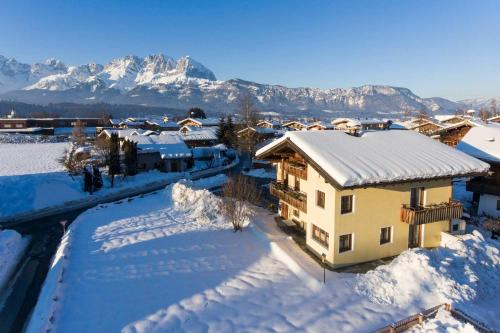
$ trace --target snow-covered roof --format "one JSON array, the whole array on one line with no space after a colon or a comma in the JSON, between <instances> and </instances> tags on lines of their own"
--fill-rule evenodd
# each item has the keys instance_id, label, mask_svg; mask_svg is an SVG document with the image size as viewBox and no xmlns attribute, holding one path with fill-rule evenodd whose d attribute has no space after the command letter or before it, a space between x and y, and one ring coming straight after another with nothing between
<instances>
[{"instance_id":1,"label":"snow-covered roof","mask_svg":"<svg viewBox=\"0 0 500 333\"><path fill-rule=\"evenodd\" d=\"M176 132L164 132L160 135L152 135L148 136L140 135L134 135L127 137L130 141L137 142L138 148L144 151L159 151L163 159L164 158L172 158L189 157L191 156L191 152L184 142L180 134Z\"/></svg>"},{"instance_id":2,"label":"snow-covered roof","mask_svg":"<svg viewBox=\"0 0 500 333\"><path fill-rule=\"evenodd\" d=\"M280 122L277 120L272 119L270 120L262 120L257 123L257 127L258 126L262 124L266 123L273 126L281 126L281 122Z\"/></svg>"},{"instance_id":3,"label":"snow-covered roof","mask_svg":"<svg viewBox=\"0 0 500 333\"><path fill-rule=\"evenodd\" d=\"M190 130L184 133L180 133L182 137L185 141L194 141L217 140L216 129L212 128L201 128L197 129L191 128ZM163 134L167 134L170 132L163 132L160 134L165 135Z\"/></svg>"},{"instance_id":4,"label":"snow-covered roof","mask_svg":"<svg viewBox=\"0 0 500 333\"><path fill-rule=\"evenodd\" d=\"M140 129L105 129L98 135L100 136L104 134L105 135L111 138L111 134L116 133L116 135L117 133L119 138L123 138L134 135L141 135L144 131Z\"/></svg>"},{"instance_id":5,"label":"snow-covered roof","mask_svg":"<svg viewBox=\"0 0 500 333\"><path fill-rule=\"evenodd\" d=\"M334 127L334 125L330 123L323 121L318 121L311 124L307 127L308 129L315 126L320 126L327 129L333 129Z\"/></svg>"},{"instance_id":6,"label":"snow-covered roof","mask_svg":"<svg viewBox=\"0 0 500 333\"><path fill-rule=\"evenodd\" d=\"M193 122L197 123L201 126L216 126L219 124L220 120L216 118L208 118L204 119L200 118L187 118L178 122L177 124L182 125L186 122L190 121Z\"/></svg>"},{"instance_id":7,"label":"snow-covered roof","mask_svg":"<svg viewBox=\"0 0 500 333\"><path fill-rule=\"evenodd\" d=\"M303 131L298 132L287 132L285 136L258 150L256 154L256 158L262 158L280 145L290 143L298 148L341 187L348 187L361 185L455 176L486 172L489 168L488 164L418 133L411 131L377 131L364 133L359 137L352 136L341 131Z\"/></svg>"},{"instance_id":8,"label":"snow-covered roof","mask_svg":"<svg viewBox=\"0 0 500 333\"><path fill-rule=\"evenodd\" d=\"M433 118L440 122L445 122L455 118L463 119L463 117L455 115L434 115Z\"/></svg>"},{"instance_id":9,"label":"snow-covered roof","mask_svg":"<svg viewBox=\"0 0 500 333\"><path fill-rule=\"evenodd\" d=\"M475 127L470 129L457 146L457 149L470 155L489 162L500 163L500 127Z\"/></svg>"}]
</instances>

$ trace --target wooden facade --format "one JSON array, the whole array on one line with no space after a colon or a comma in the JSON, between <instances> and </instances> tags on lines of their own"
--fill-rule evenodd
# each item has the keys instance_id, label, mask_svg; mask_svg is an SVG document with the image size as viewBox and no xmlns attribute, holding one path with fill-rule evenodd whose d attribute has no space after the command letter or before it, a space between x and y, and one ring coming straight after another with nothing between
<instances>
[{"instance_id":1,"label":"wooden facade","mask_svg":"<svg viewBox=\"0 0 500 333\"><path fill-rule=\"evenodd\" d=\"M305 213L307 213L307 197L304 193L288 188L285 184L277 182L270 183L270 193L274 196L296 208L300 210Z\"/></svg>"},{"instance_id":2,"label":"wooden facade","mask_svg":"<svg viewBox=\"0 0 500 333\"><path fill-rule=\"evenodd\" d=\"M427 206L410 207L410 205L403 205L401 209L401 221L413 225L418 225L431 223L435 222L461 218L463 210L462 204L458 201L449 200L451 202Z\"/></svg>"}]
</instances>

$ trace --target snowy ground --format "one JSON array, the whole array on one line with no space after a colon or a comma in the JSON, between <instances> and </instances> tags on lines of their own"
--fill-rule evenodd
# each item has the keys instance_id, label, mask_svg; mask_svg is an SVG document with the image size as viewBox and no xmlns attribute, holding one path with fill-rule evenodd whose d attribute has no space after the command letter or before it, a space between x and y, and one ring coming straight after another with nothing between
<instances>
[{"instance_id":1,"label":"snowy ground","mask_svg":"<svg viewBox=\"0 0 500 333\"><path fill-rule=\"evenodd\" d=\"M15 231L11 230L2 230L0 233L0 290L5 286L9 278L23 254L27 247L29 243L29 237L23 237Z\"/></svg>"},{"instance_id":2,"label":"snowy ground","mask_svg":"<svg viewBox=\"0 0 500 333\"><path fill-rule=\"evenodd\" d=\"M247 176L259 178L263 178L276 179L276 171L274 170L269 171L263 168L259 168L261 169L252 169L247 172L243 172L243 174Z\"/></svg>"},{"instance_id":3,"label":"snowy ground","mask_svg":"<svg viewBox=\"0 0 500 333\"><path fill-rule=\"evenodd\" d=\"M217 210L219 199L207 191L199 188L208 185L199 183L193 187L185 183L178 183L156 193L94 208L84 213L71 225L55 258L27 332L112 332L282 332L293 331L316 332L328 331L349 332L368 332L445 301L452 301L472 315L498 329L500 322L494 312L498 308L499 244L486 239L479 233L448 240L447 247L436 250L412 250L406 252L390 264L363 275L327 272L327 285L321 284L322 270L292 240L277 231L270 214L260 209L253 224L242 233L234 233Z\"/></svg>"},{"instance_id":4,"label":"snowy ground","mask_svg":"<svg viewBox=\"0 0 500 333\"><path fill-rule=\"evenodd\" d=\"M83 200L91 195L82 191L83 180L79 177L70 177L57 160L63 153L68 143L41 143L39 144L0 144L0 218L31 211L59 205L74 200ZM114 188L110 188L109 177L103 177L104 187L92 195L97 196L102 196L120 191L126 188L138 187L160 180L179 179L183 174L169 173L162 173L157 170L126 178L116 177Z\"/></svg>"}]
</instances>

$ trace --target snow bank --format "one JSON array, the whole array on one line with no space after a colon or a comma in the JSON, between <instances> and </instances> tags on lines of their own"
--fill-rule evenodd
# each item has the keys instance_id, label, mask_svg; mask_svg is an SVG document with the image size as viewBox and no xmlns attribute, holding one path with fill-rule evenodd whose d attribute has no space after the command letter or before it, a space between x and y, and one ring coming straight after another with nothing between
<instances>
[{"instance_id":1,"label":"snow bank","mask_svg":"<svg viewBox=\"0 0 500 333\"><path fill-rule=\"evenodd\" d=\"M499 248L483 237L477 230L471 234L453 238L455 241L448 241L443 247L432 250L420 249L414 249L403 252L389 264L381 266L365 274L357 276L354 286L357 292L368 297L376 303L403 306L412 302L418 304L424 301L439 304L445 302L460 303L485 298L498 297L500 286L498 278L500 271L499 267L500 261Z\"/></svg>"},{"instance_id":2,"label":"snow bank","mask_svg":"<svg viewBox=\"0 0 500 333\"><path fill-rule=\"evenodd\" d=\"M20 234L13 230L4 230L0 232L0 290L5 286L27 247L29 243L29 237L22 237Z\"/></svg>"},{"instance_id":3,"label":"snow bank","mask_svg":"<svg viewBox=\"0 0 500 333\"><path fill-rule=\"evenodd\" d=\"M464 323L456 319L447 311L442 308L437 312L435 317L424 322L423 324L414 326L405 332L410 333L426 333L430 332L437 333L474 333L479 332L470 324Z\"/></svg>"},{"instance_id":4,"label":"snow bank","mask_svg":"<svg viewBox=\"0 0 500 333\"><path fill-rule=\"evenodd\" d=\"M189 186L189 182L178 182L178 183L171 185L171 189L167 189L166 194L171 197L175 208L184 213L190 215L193 219L199 223L204 224L215 223L213 222L222 223L222 217L220 209L220 199L207 190L203 189L196 190Z\"/></svg>"}]
</instances>

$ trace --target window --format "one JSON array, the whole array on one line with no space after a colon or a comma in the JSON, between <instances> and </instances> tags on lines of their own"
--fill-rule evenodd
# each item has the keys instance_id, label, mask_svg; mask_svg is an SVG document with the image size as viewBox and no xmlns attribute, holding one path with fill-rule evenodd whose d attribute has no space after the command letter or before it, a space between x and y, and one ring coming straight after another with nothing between
<instances>
[{"instance_id":1,"label":"window","mask_svg":"<svg viewBox=\"0 0 500 333\"><path fill-rule=\"evenodd\" d=\"M11 128L11 124L4 124L4 128Z\"/></svg>"},{"instance_id":2,"label":"window","mask_svg":"<svg viewBox=\"0 0 500 333\"><path fill-rule=\"evenodd\" d=\"M339 253L347 252L348 251L352 250L352 234L346 234L348 235L343 235L339 236Z\"/></svg>"},{"instance_id":3,"label":"window","mask_svg":"<svg viewBox=\"0 0 500 333\"><path fill-rule=\"evenodd\" d=\"M299 217L299 211L296 209L294 209L293 211L293 215L296 217Z\"/></svg>"},{"instance_id":4,"label":"window","mask_svg":"<svg viewBox=\"0 0 500 333\"><path fill-rule=\"evenodd\" d=\"M325 247L328 248L329 244L329 233L316 226L313 223L312 228L312 238Z\"/></svg>"},{"instance_id":5,"label":"window","mask_svg":"<svg viewBox=\"0 0 500 333\"><path fill-rule=\"evenodd\" d=\"M341 199L341 214L344 214L349 213L353 211L353 195L350 195L346 196L342 196Z\"/></svg>"},{"instance_id":6,"label":"window","mask_svg":"<svg viewBox=\"0 0 500 333\"><path fill-rule=\"evenodd\" d=\"M300 180L296 175L295 177L295 181L294 188L296 191L300 191Z\"/></svg>"},{"instance_id":7,"label":"window","mask_svg":"<svg viewBox=\"0 0 500 333\"><path fill-rule=\"evenodd\" d=\"M385 228L381 228L380 237L380 245L381 245L392 242L391 241L391 239L392 227L383 227Z\"/></svg>"},{"instance_id":8,"label":"window","mask_svg":"<svg viewBox=\"0 0 500 333\"><path fill-rule=\"evenodd\" d=\"M317 190L316 193L316 205L322 208L325 208L325 193L321 191Z\"/></svg>"},{"instance_id":9,"label":"window","mask_svg":"<svg viewBox=\"0 0 500 333\"><path fill-rule=\"evenodd\" d=\"M452 227L452 231L455 232L459 230L459 224L453 224Z\"/></svg>"},{"instance_id":10,"label":"window","mask_svg":"<svg viewBox=\"0 0 500 333\"><path fill-rule=\"evenodd\" d=\"M24 126L21 124L16 124L16 128L21 128Z\"/></svg>"},{"instance_id":11,"label":"window","mask_svg":"<svg viewBox=\"0 0 500 333\"><path fill-rule=\"evenodd\" d=\"M496 209L499 210L500 210L500 200L497 200L497 205Z\"/></svg>"}]
</instances>

